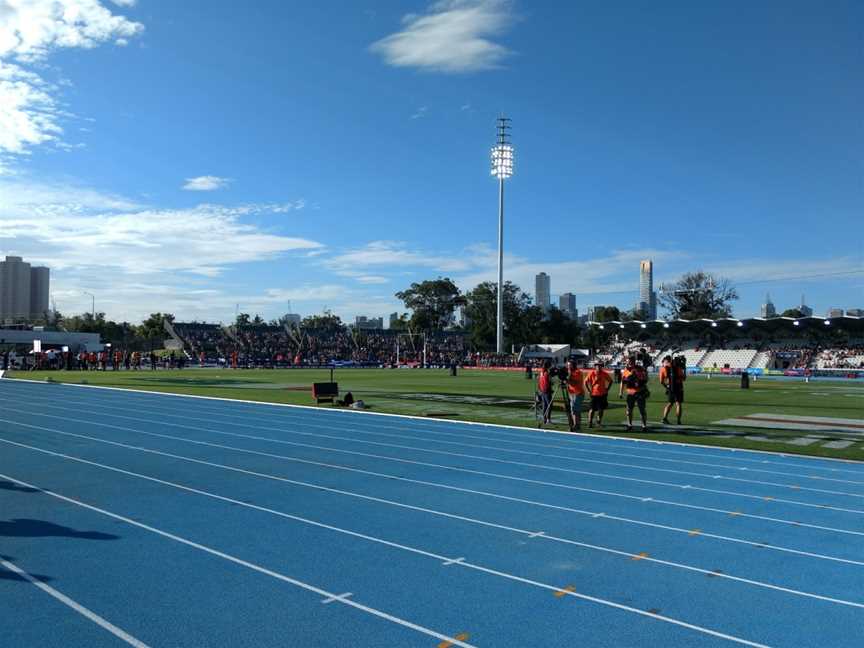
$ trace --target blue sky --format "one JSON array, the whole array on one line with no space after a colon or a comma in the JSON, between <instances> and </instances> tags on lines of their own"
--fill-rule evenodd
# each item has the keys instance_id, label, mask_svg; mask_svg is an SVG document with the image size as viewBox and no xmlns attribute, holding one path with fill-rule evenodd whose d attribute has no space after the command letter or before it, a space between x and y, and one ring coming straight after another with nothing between
<instances>
[{"instance_id":1,"label":"blue sky","mask_svg":"<svg viewBox=\"0 0 864 648\"><path fill-rule=\"evenodd\" d=\"M686 2L636 3L475 0L289 3L270 1L66 0L57 3L0 0L0 254L18 254L53 267L52 293L62 313L89 310L89 291L110 317L135 321L153 310L172 311L181 319L231 320L236 308L274 318L289 309L306 315L329 308L346 318L397 311L395 292L424 277L449 276L465 289L495 276L497 186L487 172L495 119L502 111L512 118L517 170L507 185L506 277L533 293L533 276L541 270L551 274L553 295L574 291L580 310L591 304L634 305L640 258L654 258L656 283L701 268L728 277L740 287L736 316L754 315L768 290L780 310L797 304L802 292L818 313L832 306L864 308L864 121L864 70L860 37L864 6L859 2Z\"/></svg>"}]
</instances>

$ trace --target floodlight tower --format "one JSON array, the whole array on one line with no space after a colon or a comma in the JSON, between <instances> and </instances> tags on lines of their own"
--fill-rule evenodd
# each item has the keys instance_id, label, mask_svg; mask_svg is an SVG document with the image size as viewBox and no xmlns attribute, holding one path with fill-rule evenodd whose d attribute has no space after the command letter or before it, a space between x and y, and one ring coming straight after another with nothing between
<instances>
[{"instance_id":1,"label":"floodlight tower","mask_svg":"<svg viewBox=\"0 0 864 648\"><path fill-rule=\"evenodd\" d=\"M513 175L514 151L510 141L510 119L502 116L497 119L497 143L491 150L491 174L499 179L498 252L497 312L496 325L496 353L503 353L503 263L503 226L504 204L504 181Z\"/></svg>"}]
</instances>

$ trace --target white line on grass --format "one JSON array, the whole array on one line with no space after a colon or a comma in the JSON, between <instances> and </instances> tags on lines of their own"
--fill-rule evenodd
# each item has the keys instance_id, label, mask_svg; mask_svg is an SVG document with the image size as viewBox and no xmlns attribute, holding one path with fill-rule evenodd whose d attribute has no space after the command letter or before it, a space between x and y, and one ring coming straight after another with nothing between
<instances>
[{"instance_id":1,"label":"white line on grass","mask_svg":"<svg viewBox=\"0 0 864 648\"><path fill-rule=\"evenodd\" d=\"M587 488L553 482L525 478L420 461L317 445L243 434L160 421L161 425L201 431L224 436L270 442L285 445L309 448L403 463L439 468L456 471L563 488L579 491L598 492ZM706 492L763 501L765 496L681 484L569 469L556 468L552 467L551 470L616 480L641 483L687 490ZM91 425L129 431L143 434L160 435L132 428L94 421L22 410L7 407L6 411L36 416L86 423ZM792 500L780 497L772 497L771 501L805 507L832 510L864 515L864 510L847 508ZM428 450L433 453L451 455L463 458L471 455ZM491 461L521 465L544 467L539 465L491 459ZM115 415L110 416L149 423L149 420ZM174 438L185 441L190 441L186 438L161 435L165 438ZM386 446L398 448L402 446ZM310 434L308 436L323 436Z\"/></svg>"},{"instance_id":2,"label":"white line on grass","mask_svg":"<svg viewBox=\"0 0 864 648\"><path fill-rule=\"evenodd\" d=\"M457 442L408 434L396 434L389 432L362 430L353 428L352 432L358 434L465 447L487 449L505 453L552 458L568 461L592 463L654 471L706 476L702 473L683 472L679 470L634 464L595 460L567 455L553 454L472 443ZM863 481L817 476L791 472L732 466L714 463L652 457L634 454L577 448L565 446L496 439L500 443L516 444L547 449L569 450L573 452L634 458L644 461L658 461L739 471L754 472L794 477L799 480L808 479L859 485L864 485ZM220 422L229 425L294 434L339 439L343 437L331 437L302 432L296 429L234 422L224 419L236 419L249 420L249 415L218 412ZM333 425L302 420L291 412L291 417L273 416L268 420L310 428L333 430ZM136 406L135 412L148 412L185 420L200 421L202 416L186 416L157 405L150 407ZM127 408L94 403L90 400L65 399L72 402L103 410L128 412ZM488 437L464 434L455 434L434 430L417 430L465 439L476 439L488 441ZM792 485L741 479L713 474L714 479L725 479L771 485L789 488ZM352 425L364 425L377 429L391 429L379 423L359 421ZM838 494L832 491L802 487L799 489ZM51 403L56 401L36 397L36 402ZM264 411L265 416L278 414ZM353 441L365 442L354 437ZM256 411L256 416L262 415Z\"/></svg>"},{"instance_id":3,"label":"white line on grass","mask_svg":"<svg viewBox=\"0 0 864 648\"><path fill-rule=\"evenodd\" d=\"M41 581L9 561L0 559L0 565L11 571L26 580L76 612L99 626L124 642L136 648L149 648L148 645L111 623L101 616L77 602L61 592Z\"/></svg>"},{"instance_id":4,"label":"white line on grass","mask_svg":"<svg viewBox=\"0 0 864 648\"><path fill-rule=\"evenodd\" d=\"M69 383L52 383L56 386L103 390L129 395L144 395L193 399L282 408L290 408L347 415L353 414L358 415L392 417L429 423L436 422L441 424L482 426L495 432L511 429L537 433L536 428L504 424L495 424L472 421L450 421L431 419L424 417L364 410L340 409L323 410L319 407L294 404L269 402L157 391L133 388L125 388ZM762 450L731 448L701 444L625 437L620 437L583 433L574 433L546 429L543 433L562 435L568 437L585 437L600 445L613 448L616 442L626 442L654 445L668 445L686 448L697 453L701 450L715 450L733 453L748 453L778 457L800 459L805 461L820 461L837 463L858 464L856 460L827 457L819 457ZM15 379L5 379L12 382L46 385L30 379ZM837 468L826 468L826 470L860 473ZM744 457L732 459L745 461Z\"/></svg>"},{"instance_id":5,"label":"white line on grass","mask_svg":"<svg viewBox=\"0 0 864 648\"><path fill-rule=\"evenodd\" d=\"M327 598L332 598L337 602L443 641L450 641L453 645L465 648L477 648L454 638L349 599L256 564L177 535L95 506L7 475L0 473L0 477L25 487L32 488L52 497L142 529L266 575Z\"/></svg>"},{"instance_id":6,"label":"white line on grass","mask_svg":"<svg viewBox=\"0 0 864 648\"><path fill-rule=\"evenodd\" d=\"M644 617L653 619L740 644L760 648L768 648L767 646L705 627L605 599L574 591L562 589L556 586L465 561L453 563L458 566L551 591ZM83 460L81 461L184 490L269 513L366 540L443 561L452 560L446 556L362 534L249 503L124 470ZM245 566L252 566L253 564L189 540L80 501L8 476L0 474L4 478L27 487L35 488L44 493L84 507L184 543L212 554L229 559ZM344 595L333 594L283 576L281 580L287 580L323 595L327 599L347 605L358 606ZM446 640L452 639L424 628L425 633ZM270 572L264 568L255 565L256 571ZM43 451L49 454L63 456L61 452ZM404 625L408 624L403 620L399 620ZM74 460L79 458L65 456ZM412 625L416 629L421 627ZM468 644L456 643L464 646Z\"/></svg>"}]
</instances>

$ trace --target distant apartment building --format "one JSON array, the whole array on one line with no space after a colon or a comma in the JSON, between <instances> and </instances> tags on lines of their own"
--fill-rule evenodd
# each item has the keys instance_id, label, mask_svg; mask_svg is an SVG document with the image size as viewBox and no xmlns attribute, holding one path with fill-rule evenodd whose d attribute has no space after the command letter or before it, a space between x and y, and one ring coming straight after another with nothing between
<instances>
[{"instance_id":1,"label":"distant apartment building","mask_svg":"<svg viewBox=\"0 0 864 648\"><path fill-rule=\"evenodd\" d=\"M543 271L535 276L535 305L539 307L544 311L548 311L551 304L551 295L550 291L551 287L551 277Z\"/></svg>"},{"instance_id":2,"label":"distant apartment building","mask_svg":"<svg viewBox=\"0 0 864 648\"><path fill-rule=\"evenodd\" d=\"M365 316L357 316L355 319L355 328L367 330L383 329L383 317L373 318L369 318Z\"/></svg>"},{"instance_id":3,"label":"distant apartment building","mask_svg":"<svg viewBox=\"0 0 864 648\"><path fill-rule=\"evenodd\" d=\"M399 316L398 312L394 312L389 315L389 320L388 324L389 328L393 328L395 323L399 321Z\"/></svg>"},{"instance_id":4,"label":"distant apartment building","mask_svg":"<svg viewBox=\"0 0 864 648\"><path fill-rule=\"evenodd\" d=\"M827 317L834 318L843 317L844 313L844 309L840 308L829 308L827 312Z\"/></svg>"},{"instance_id":5,"label":"distant apartment building","mask_svg":"<svg viewBox=\"0 0 864 648\"><path fill-rule=\"evenodd\" d=\"M851 308L846 310L846 315L853 317L864 317L864 309L858 308Z\"/></svg>"},{"instance_id":6,"label":"distant apartment building","mask_svg":"<svg viewBox=\"0 0 864 648\"><path fill-rule=\"evenodd\" d=\"M46 318L49 308L50 271L47 267L35 266L23 261L21 257L7 256L4 261L0 261L0 320L11 320L15 321L39 319Z\"/></svg>"},{"instance_id":7,"label":"distant apartment building","mask_svg":"<svg viewBox=\"0 0 864 648\"><path fill-rule=\"evenodd\" d=\"M578 312L576 308L576 298L574 294L567 292L559 296L559 309L569 317L575 320L578 316Z\"/></svg>"},{"instance_id":8,"label":"distant apartment building","mask_svg":"<svg viewBox=\"0 0 864 648\"><path fill-rule=\"evenodd\" d=\"M290 313L284 315L282 319L284 323L290 326L299 326L301 322L301 315L297 314Z\"/></svg>"}]
</instances>

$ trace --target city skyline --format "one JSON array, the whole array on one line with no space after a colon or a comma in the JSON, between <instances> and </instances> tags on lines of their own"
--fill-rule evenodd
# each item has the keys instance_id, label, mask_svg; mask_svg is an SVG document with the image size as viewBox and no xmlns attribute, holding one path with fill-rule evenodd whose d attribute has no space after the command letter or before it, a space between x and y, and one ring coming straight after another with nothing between
<instances>
[{"instance_id":1,"label":"city skyline","mask_svg":"<svg viewBox=\"0 0 864 648\"><path fill-rule=\"evenodd\" d=\"M379 317L404 308L394 294L417 281L448 276L464 291L497 278L497 183L489 174L489 150L500 114L513 118L518 169L507 185L504 279L529 292L540 270L585 304L605 303L628 311L640 298L633 268L642 259L653 259L655 286L699 269L730 280L740 293L735 315L756 315L768 289L778 305L791 305L806 291L816 312L864 304L864 257L859 160L864 144L859 115L864 89L858 78L862 3L733 6L674 1L661 12L637 7L563 4L534 7L523 0L410 1L369 8L349 3L270 3L255 12L238 3L66 0L76 12L45 11L46 2L13 3L0 16L0 102L8 111L0 137L0 255L20 256L52 269L52 295L63 314L90 312L92 302L114 320L140 321L153 311L170 312L185 320L231 321L236 307L271 320L290 310L309 315L329 308L351 322L358 315ZM422 25L440 25L433 40Z\"/></svg>"}]
</instances>

